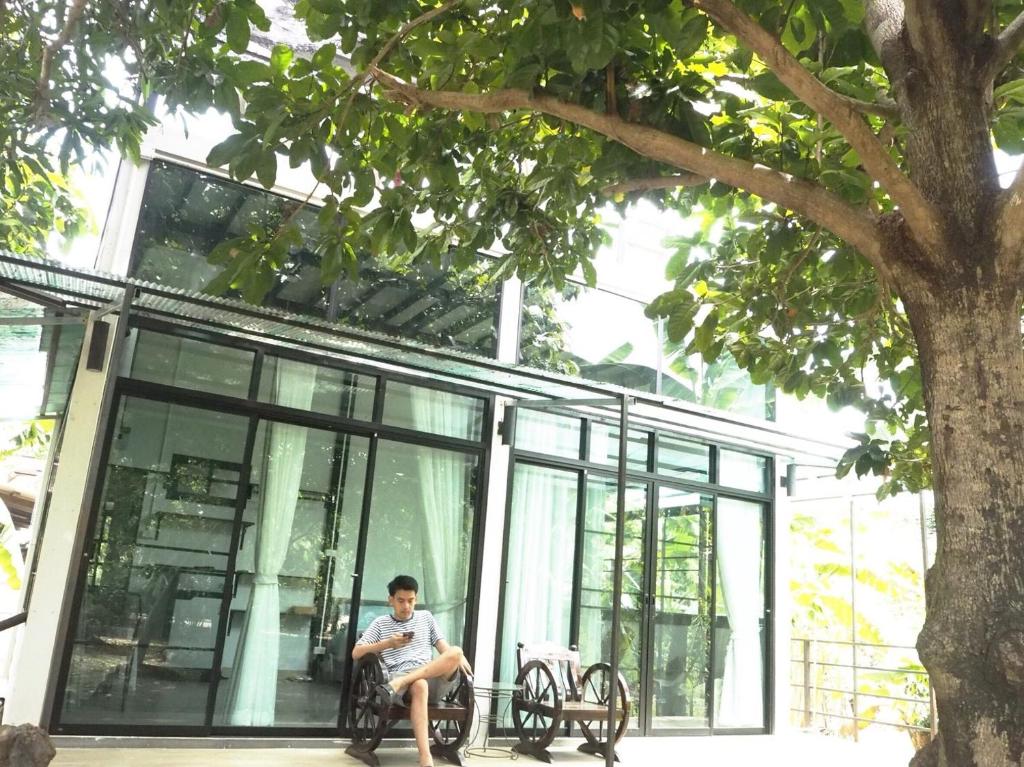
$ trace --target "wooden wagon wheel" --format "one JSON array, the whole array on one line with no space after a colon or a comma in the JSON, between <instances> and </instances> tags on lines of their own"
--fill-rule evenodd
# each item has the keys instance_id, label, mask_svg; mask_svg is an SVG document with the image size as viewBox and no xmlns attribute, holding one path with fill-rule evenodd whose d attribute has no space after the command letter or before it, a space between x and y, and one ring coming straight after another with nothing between
<instances>
[{"instance_id":1,"label":"wooden wagon wheel","mask_svg":"<svg viewBox=\"0 0 1024 767\"><path fill-rule=\"evenodd\" d=\"M582 702L608 710L612 678L610 663L599 662L590 666L584 674L581 685ZM608 723L607 716L600 719L579 722L579 726L591 749L587 749L588 753L603 752L603 748L607 742ZM614 733L614 743L618 743L624 735L628 727L630 708L630 698L627 683L620 672L617 681L618 700L617 705L617 716L621 716Z\"/></svg>"},{"instance_id":2,"label":"wooden wagon wheel","mask_svg":"<svg viewBox=\"0 0 1024 767\"><path fill-rule=\"evenodd\" d=\"M520 688L513 694L511 706L516 733L520 740L514 750L551 761L545 750L555 738L562 716L563 701L561 692L550 669L542 660L531 660L522 667L514 683Z\"/></svg>"},{"instance_id":3,"label":"wooden wagon wheel","mask_svg":"<svg viewBox=\"0 0 1024 767\"><path fill-rule=\"evenodd\" d=\"M353 745L370 752L378 746L389 724L388 714L390 706L390 699L379 686L385 682L385 673L378 658L374 656L359 663L356 668L351 688L348 709Z\"/></svg>"},{"instance_id":4,"label":"wooden wagon wheel","mask_svg":"<svg viewBox=\"0 0 1024 767\"><path fill-rule=\"evenodd\" d=\"M453 752L457 752L469 737L474 707L474 693L472 681L466 674L460 671L455 686L441 699L444 703L461 706L466 712L466 718L462 720L443 719L430 721L431 732L436 745L440 750Z\"/></svg>"}]
</instances>

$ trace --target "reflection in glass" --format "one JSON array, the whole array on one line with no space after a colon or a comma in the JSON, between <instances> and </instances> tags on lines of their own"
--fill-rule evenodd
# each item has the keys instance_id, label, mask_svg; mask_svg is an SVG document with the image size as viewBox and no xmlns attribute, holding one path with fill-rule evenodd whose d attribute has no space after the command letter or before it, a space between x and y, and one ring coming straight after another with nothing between
<instances>
[{"instance_id":1,"label":"reflection in glass","mask_svg":"<svg viewBox=\"0 0 1024 767\"><path fill-rule=\"evenodd\" d=\"M659 391L660 378L659 361L661 341L657 323L644 315L644 303L603 291L570 284L560 294L549 288L531 287L525 290L520 348L522 362L528 365L653 393Z\"/></svg>"},{"instance_id":2,"label":"reflection in glass","mask_svg":"<svg viewBox=\"0 0 1024 767\"><path fill-rule=\"evenodd\" d=\"M755 385L728 353L711 363L706 363L699 354L687 355L684 350L687 344L671 342L660 323L646 317L644 303L606 290L589 288L571 282L560 292L548 287L529 287L525 292L521 320L520 361L530 366L619 385L760 419L775 420L774 388L770 385Z\"/></svg>"},{"instance_id":3,"label":"reflection in glass","mask_svg":"<svg viewBox=\"0 0 1024 767\"><path fill-rule=\"evenodd\" d=\"M577 515L578 473L518 463L514 470L509 526L500 665L500 681L504 684L513 683L516 674L515 651L517 642L531 643L552 642L567 646L570 640L573 572Z\"/></svg>"},{"instance_id":4,"label":"reflection in glass","mask_svg":"<svg viewBox=\"0 0 1024 767\"><path fill-rule=\"evenodd\" d=\"M386 386L382 422L388 425L468 440L479 441L482 437L484 409L485 403L483 399L425 387L415 386L401 382L389 381Z\"/></svg>"},{"instance_id":5,"label":"reflection in glass","mask_svg":"<svg viewBox=\"0 0 1024 767\"><path fill-rule=\"evenodd\" d=\"M205 289L223 268L208 262L206 258L219 243L255 231L274 233L290 216L307 240L316 232L316 209L308 206L300 210L298 201L168 163L153 162L150 168L132 257L133 277L198 292ZM311 245L291 249L276 275L262 304L299 313L325 316L328 304L328 288L322 284L318 257ZM236 291L227 294L238 298Z\"/></svg>"},{"instance_id":6,"label":"reflection in glass","mask_svg":"<svg viewBox=\"0 0 1024 767\"><path fill-rule=\"evenodd\" d=\"M496 284L485 277L489 264L482 258L462 269L453 269L454 255L446 256L441 267L418 263L400 270L388 269L369 258L361 258L355 279L342 274L334 291L323 282L316 242L319 236L316 208L291 199L172 164L156 161L151 164L132 257L132 276L187 290L204 290L220 273L223 266L209 263L206 258L218 244L253 230L272 234L289 218L300 230L303 244L292 248L274 274L262 305L339 321L345 325L491 356L495 353L498 302ZM228 290L226 295L238 298L238 291Z\"/></svg>"},{"instance_id":7,"label":"reflection in glass","mask_svg":"<svg viewBox=\"0 0 1024 767\"><path fill-rule=\"evenodd\" d=\"M216 640L248 422L244 417L126 397L120 403L88 562L86 583L76 626L61 715L61 723L204 725Z\"/></svg>"},{"instance_id":8,"label":"reflection in glass","mask_svg":"<svg viewBox=\"0 0 1024 767\"><path fill-rule=\"evenodd\" d=\"M477 456L450 450L381 440L377 448L373 491L359 611L359 631L363 631L373 619L388 611L386 584L398 573L413 575L419 582L418 606L433 613L447 641L454 646L463 642L466 606L469 590L469 555L475 518L478 466Z\"/></svg>"},{"instance_id":9,"label":"reflection in glass","mask_svg":"<svg viewBox=\"0 0 1024 767\"><path fill-rule=\"evenodd\" d=\"M273 422L261 422L255 441L250 497L244 511L215 716L215 724L238 726L336 726L347 657L346 642L351 606L352 581L369 446L368 438ZM278 365L275 388L278 398L294 407L308 406L314 382L302 372Z\"/></svg>"},{"instance_id":10,"label":"reflection in glass","mask_svg":"<svg viewBox=\"0 0 1024 767\"><path fill-rule=\"evenodd\" d=\"M608 478L591 478L587 484L580 603L579 647L583 667L598 662L611 662L612 606L617 505L617 482ZM623 553L623 581L620 620L620 670L627 682L633 701L633 726L638 726L641 657L643 640L642 629L643 600L646 589L644 585L644 544L646 533L647 491L644 485L626 485L625 530Z\"/></svg>"},{"instance_id":11,"label":"reflection in glass","mask_svg":"<svg viewBox=\"0 0 1024 767\"><path fill-rule=\"evenodd\" d=\"M131 358L131 378L233 397L247 398L254 355L252 351L139 329Z\"/></svg>"},{"instance_id":12,"label":"reflection in glass","mask_svg":"<svg viewBox=\"0 0 1024 767\"><path fill-rule=\"evenodd\" d=\"M719 497L718 504L716 543L716 582L715 693L716 697L715 728L760 728L765 727L762 688L765 655L764 634L765 629L763 504Z\"/></svg>"},{"instance_id":13,"label":"reflection in glass","mask_svg":"<svg viewBox=\"0 0 1024 767\"><path fill-rule=\"evenodd\" d=\"M336 299L338 321L348 326L385 333L389 335L412 339L435 346L456 348L490 357L496 353L498 300L495 283L486 277L489 261L482 256L466 267L455 268L453 254L443 257L440 268L425 263L412 265L400 271L390 270L368 258L360 261L357 278L353 280L343 278L339 281Z\"/></svg>"},{"instance_id":14,"label":"reflection in glass","mask_svg":"<svg viewBox=\"0 0 1024 767\"><path fill-rule=\"evenodd\" d=\"M258 397L259 401L282 405L281 393L275 385L278 367L288 367L314 382L314 386L309 409L329 415L367 421L371 420L377 379L373 376L267 355L263 362Z\"/></svg>"},{"instance_id":15,"label":"reflection in glass","mask_svg":"<svg viewBox=\"0 0 1024 767\"><path fill-rule=\"evenodd\" d=\"M602 464L617 466L619 453L619 441L620 431L618 426L592 421L590 427L589 461ZM630 429L627 438L627 466L629 470L647 471L649 462L649 448L651 433Z\"/></svg>"},{"instance_id":16,"label":"reflection in glass","mask_svg":"<svg viewBox=\"0 0 1024 767\"><path fill-rule=\"evenodd\" d=\"M667 476L704 482L710 482L710 446L700 444L665 435L659 435L657 450L657 472Z\"/></svg>"},{"instance_id":17,"label":"reflection in glass","mask_svg":"<svg viewBox=\"0 0 1024 767\"><path fill-rule=\"evenodd\" d=\"M769 485L768 472L769 463L767 457L721 449L718 455L718 484L759 493L767 493Z\"/></svg>"},{"instance_id":18,"label":"reflection in glass","mask_svg":"<svg viewBox=\"0 0 1024 767\"><path fill-rule=\"evenodd\" d=\"M515 444L516 449L570 458L579 458L581 447L581 419L564 416L548 412L519 407L516 411Z\"/></svg>"},{"instance_id":19,"label":"reflection in glass","mask_svg":"<svg viewBox=\"0 0 1024 767\"><path fill-rule=\"evenodd\" d=\"M708 688L708 665L710 657L710 609L711 585L709 575L712 527L711 522L712 499L703 495L661 486L656 511L653 633L652 642L652 723L655 729L709 727ZM760 686L749 688L760 694Z\"/></svg>"}]
</instances>

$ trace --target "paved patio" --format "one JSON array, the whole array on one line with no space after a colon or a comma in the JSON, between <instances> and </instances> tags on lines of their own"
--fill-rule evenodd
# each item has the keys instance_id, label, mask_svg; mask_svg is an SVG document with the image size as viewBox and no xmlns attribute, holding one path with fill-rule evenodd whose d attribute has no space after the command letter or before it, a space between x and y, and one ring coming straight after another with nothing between
<instances>
[{"instance_id":1,"label":"paved patio","mask_svg":"<svg viewBox=\"0 0 1024 767\"><path fill-rule=\"evenodd\" d=\"M774 736L663 738L627 738L620 747L621 767L673 767L684 764L755 765L797 765L837 767L905 767L913 753L905 733L894 731L889 734L855 743L837 738L798 733ZM291 767L356 767L362 763L342 753L345 743L321 742L315 747L248 748L244 741L223 741L225 748L187 747L167 747L167 738L154 747L108 747L109 739L91 741L64 738L57 741L58 753L51 767L107 767L111 765L130 765L134 767L266 767L284 765ZM552 749L555 764L598 767L602 761L575 751L575 742L569 741ZM415 750L405 747L389 747L378 750L382 767L404 767L417 765ZM542 764L532 759L490 758L472 756L465 761L469 766L532 765Z\"/></svg>"}]
</instances>

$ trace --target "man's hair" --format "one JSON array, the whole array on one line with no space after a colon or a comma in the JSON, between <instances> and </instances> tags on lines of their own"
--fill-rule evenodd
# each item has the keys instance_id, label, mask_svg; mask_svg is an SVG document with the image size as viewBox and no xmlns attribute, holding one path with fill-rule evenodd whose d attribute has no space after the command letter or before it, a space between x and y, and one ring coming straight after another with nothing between
<instances>
[{"instance_id":1,"label":"man's hair","mask_svg":"<svg viewBox=\"0 0 1024 767\"><path fill-rule=\"evenodd\" d=\"M411 591L418 594L418 582L414 577L407 575L397 575L392 581L388 583L389 596L394 596L398 590L403 590Z\"/></svg>"}]
</instances>

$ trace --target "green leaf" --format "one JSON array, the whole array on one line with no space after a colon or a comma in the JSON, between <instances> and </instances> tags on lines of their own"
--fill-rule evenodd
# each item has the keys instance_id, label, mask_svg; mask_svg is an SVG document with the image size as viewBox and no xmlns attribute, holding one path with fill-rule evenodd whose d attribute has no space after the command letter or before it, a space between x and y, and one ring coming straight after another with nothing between
<instances>
[{"instance_id":1,"label":"green leaf","mask_svg":"<svg viewBox=\"0 0 1024 767\"><path fill-rule=\"evenodd\" d=\"M274 186L276 181L277 167L277 160L276 153L271 150L265 150L260 157L256 169L257 178L263 187L269 189Z\"/></svg>"},{"instance_id":2,"label":"green leaf","mask_svg":"<svg viewBox=\"0 0 1024 767\"><path fill-rule=\"evenodd\" d=\"M293 51L289 46L282 44L276 44L273 48L271 53L270 60L272 70L278 74L283 74L287 69L293 58Z\"/></svg>"},{"instance_id":3,"label":"green leaf","mask_svg":"<svg viewBox=\"0 0 1024 767\"><path fill-rule=\"evenodd\" d=\"M251 140L251 137L241 133L237 133L229 137L213 147L208 154L206 161L210 166L219 167L227 165L239 155L243 152Z\"/></svg>"},{"instance_id":4,"label":"green leaf","mask_svg":"<svg viewBox=\"0 0 1024 767\"><path fill-rule=\"evenodd\" d=\"M326 43L320 47L312 57L312 64L318 70L323 70L333 66L337 53L337 47L332 43Z\"/></svg>"},{"instance_id":5,"label":"green leaf","mask_svg":"<svg viewBox=\"0 0 1024 767\"><path fill-rule=\"evenodd\" d=\"M227 6L226 40L229 48L236 53L243 53L247 51L250 38L250 24L248 15L238 6Z\"/></svg>"}]
</instances>

